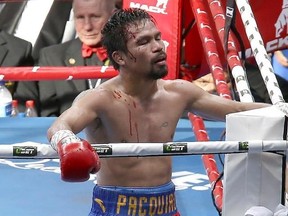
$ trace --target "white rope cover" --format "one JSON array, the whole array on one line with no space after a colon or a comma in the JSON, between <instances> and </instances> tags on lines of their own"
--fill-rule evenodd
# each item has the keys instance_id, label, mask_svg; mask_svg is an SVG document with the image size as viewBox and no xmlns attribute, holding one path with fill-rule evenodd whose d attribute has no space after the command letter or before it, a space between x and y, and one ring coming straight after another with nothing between
<instances>
[{"instance_id":1,"label":"white rope cover","mask_svg":"<svg viewBox=\"0 0 288 216\"><path fill-rule=\"evenodd\" d=\"M241 19L245 28L246 35L249 40L255 59L258 65L263 79L265 83L267 89L269 93L270 98L273 104L281 103L285 102L278 84L271 62L271 60L264 46L264 43L259 31L252 9L247 0L236 0L236 3L241 16Z\"/></svg>"},{"instance_id":2,"label":"white rope cover","mask_svg":"<svg viewBox=\"0 0 288 216\"><path fill-rule=\"evenodd\" d=\"M218 153L241 153L248 152L252 153L261 152L286 152L287 148L287 140L254 140L252 141L218 141L196 142L178 142L156 143L126 143L96 144L92 144L93 148L96 150L100 157L109 157L150 156L184 155L190 155ZM54 159L59 158L57 152L48 144L44 144L33 142L21 142L23 143L7 144L0 144L0 159L32 159L43 158Z\"/></svg>"}]
</instances>

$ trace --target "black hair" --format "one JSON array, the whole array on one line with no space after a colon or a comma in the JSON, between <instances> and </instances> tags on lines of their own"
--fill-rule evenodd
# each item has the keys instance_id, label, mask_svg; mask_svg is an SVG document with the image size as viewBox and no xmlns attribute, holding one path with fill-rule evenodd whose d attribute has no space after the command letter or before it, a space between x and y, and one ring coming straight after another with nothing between
<instances>
[{"instance_id":1,"label":"black hair","mask_svg":"<svg viewBox=\"0 0 288 216\"><path fill-rule=\"evenodd\" d=\"M114 67L117 71L119 69L119 65L113 60L112 55L113 51L123 51L124 53L128 53L127 42L130 36L131 36L128 30L131 25L135 25L137 26L140 21L145 20L149 20L155 23L155 19L149 14L144 10L137 8L129 8L125 9L121 9L114 14L112 16L105 25L102 30L102 39L101 43L107 50L110 59Z\"/></svg>"}]
</instances>

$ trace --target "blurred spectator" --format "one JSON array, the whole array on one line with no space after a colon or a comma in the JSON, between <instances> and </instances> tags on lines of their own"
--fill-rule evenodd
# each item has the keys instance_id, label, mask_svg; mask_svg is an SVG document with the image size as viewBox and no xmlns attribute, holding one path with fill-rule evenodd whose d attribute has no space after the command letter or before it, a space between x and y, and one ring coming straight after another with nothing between
<instances>
[{"instance_id":1,"label":"blurred spectator","mask_svg":"<svg viewBox=\"0 0 288 216\"><path fill-rule=\"evenodd\" d=\"M92 66L98 65L100 66L109 64L108 56L105 50L101 46L101 30L102 28L109 18L115 11L115 0L73 0L73 6L75 27L78 37L65 43L44 48L40 53L39 65L44 66ZM102 81L89 79L87 80L48 81L40 81L39 83L40 113L41 116L58 116L70 106L75 98L80 92L89 88L93 88ZM92 52L91 48L95 49L96 53Z\"/></svg>"},{"instance_id":2,"label":"blurred spectator","mask_svg":"<svg viewBox=\"0 0 288 216\"><path fill-rule=\"evenodd\" d=\"M57 0L34 0L4 1L2 0L0 7L1 8L0 15L0 29L1 29L15 36L30 42L32 45L32 55L34 59L34 64L37 63L40 49L54 44L58 44L70 39L75 38L75 31L70 14L72 7L72 1L68 0L67 1ZM18 83L16 90L15 88L14 98L19 101L19 108L20 112L24 112L25 108L25 101L31 99L35 100L37 109L39 107L38 92L38 87L36 82L23 81ZM20 87L20 92L18 89Z\"/></svg>"},{"instance_id":3,"label":"blurred spectator","mask_svg":"<svg viewBox=\"0 0 288 216\"><path fill-rule=\"evenodd\" d=\"M284 49L286 50L279 51L275 51L272 57L272 64L277 80L285 101L288 102L288 49Z\"/></svg>"},{"instance_id":4,"label":"blurred spectator","mask_svg":"<svg viewBox=\"0 0 288 216\"><path fill-rule=\"evenodd\" d=\"M72 1L54 0L44 0L4 1L2 0L2 9L0 13L0 29L30 42L33 47L33 56L36 61L38 58L40 49L44 47L63 42L63 38L64 36L66 41L75 37L74 25L71 26L71 18L70 14L72 6ZM66 35L70 33L70 37Z\"/></svg>"},{"instance_id":5,"label":"blurred spectator","mask_svg":"<svg viewBox=\"0 0 288 216\"><path fill-rule=\"evenodd\" d=\"M24 40L9 34L2 30L0 30L0 64L2 67L27 66L33 66L32 50L32 46L30 42ZM6 85L12 94L12 96L15 90L15 82L7 81Z\"/></svg>"},{"instance_id":6,"label":"blurred spectator","mask_svg":"<svg viewBox=\"0 0 288 216\"><path fill-rule=\"evenodd\" d=\"M253 61L251 60L250 62L246 62L245 65L247 78L251 92L255 102L259 102L270 103L271 105L271 101L265 84L258 66L254 60Z\"/></svg>"},{"instance_id":7,"label":"blurred spectator","mask_svg":"<svg viewBox=\"0 0 288 216\"><path fill-rule=\"evenodd\" d=\"M33 59L31 54L32 52L32 47L31 43L27 41L9 34L4 31L0 29L0 60L1 66L5 67L14 66L29 66L33 65Z\"/></svg>"},{"instance_id":8,"label":"blurred spectator","mask_svg":"<svg viewBox=\"0 0 288 216\"><path fill-rule=\"evenodd\" d=\"M249 84L250 90L255 102L258 102L271 103L271 101L269 95L262 77L259 69L256 63L246 62L245 65L246 72L248 84ZM210 93L216 93L216 88L213 77L211 73L209 73L192 81L194 83L201 88L206 91ZM230 80L230 79L227 74L228 73L225 73L226 77L226 81L229 87L232 91L232 86ZM239 96L238 98L237 94L235 100L239 100Z\"/></svg>"},{"instance_id":9,"label":"blurred spectator","mask_svg":"<svg viewBox=\"0 0 288 216\"><path fill-rule=\"evenodd\" d=\"M195 84L204 90L210 93L216 93L216 88L214 79L211 72L207 74L202 76L192 81ZM224 72L225 74L227 84L230 89L231 86L230 81L227 75L228 74Z\"/></svg>"},{"instance_id":10,"label":"blurred spectator","mask_svg":"<svg viewBox=\"0 0 288 216\"><path fill-rule=\"evenodd\" d=\"M115 0L115 6L118 10L119 9L123 8L123 0Z\"/></svg>"},{"instance_id":11,"label":"blurred spectator","mask_svg":"<svg viewBox=\"0 0 288 216\"><path fill-rule=\"evenodd\" d=\"M210 73L208 74L207 74L193 81L192 82L204 90L210 93L214 93L216 90L216 88L213 77L211 73Z\"/></svg>"}]
</instances>

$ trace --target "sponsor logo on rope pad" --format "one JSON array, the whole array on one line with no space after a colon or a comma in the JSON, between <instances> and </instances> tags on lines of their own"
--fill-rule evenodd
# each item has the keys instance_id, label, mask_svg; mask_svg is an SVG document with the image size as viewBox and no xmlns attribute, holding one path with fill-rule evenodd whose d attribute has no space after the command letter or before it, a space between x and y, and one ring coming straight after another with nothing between
<instances>
[{"instance_id":1,"label":"sponsor logo on rope pad","mask_svg":"<svg viewBox=\"0 0 288 216\"><path fill-rule=\"evenodd\" d=\"M187 143L164 143L163 146L163 153L187 153Z\"/></svg>"},{"instance_id":2,"label":"sponsor logo on rope pad","mask_svg":"<svg viewBox=\"0 0 288 216\"><path fill-rule=\"evenodd\" d=\"M112 155L112 146L110 145L104 145L106 146L102 145L98 145L100 146L95 145L93 146L98 155Z\"/></svg>"},{"instance_id":3,"label":"sponsor logo on rope pad","mask_svg":"<svg viewBox=\"0 0 288 216\"><path fill-rule=\"evenodd\" d=\"M37 156L37 147L35 146L36 147L30 146L13 146L13 156L21 156L30 157Z\"/></svg>"},{"instance_id":4,"label":"sponsor logo on rope pad","mask_svg":"<svg viewBox=\"0 0 288 216\"><path fill-rule=\"evenodd\" d=\"M239 150L248 150L249 148L249 144L246 140L245 142L239 142Z\"/></svg>"}]
</instances>

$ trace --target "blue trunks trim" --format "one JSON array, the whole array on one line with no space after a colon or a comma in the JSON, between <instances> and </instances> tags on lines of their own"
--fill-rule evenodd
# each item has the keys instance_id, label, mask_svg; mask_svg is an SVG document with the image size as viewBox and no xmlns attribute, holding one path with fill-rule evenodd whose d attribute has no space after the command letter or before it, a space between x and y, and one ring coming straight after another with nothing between
<instances>
[{"instance_id":1,"label":"blue trunks trim","mask_svg":"<svg viewBox=\"0 0 288 216\"><path fill-rule=\"evenodd\" d=\"M177 213L176 203L175 196L175 185L171 182L167 183L167 184L156 187L144 187L146 188L138 187L121 187L109 186L107 187L95 186L93 192L93 202L91 211L89 216L149 216L157 215L166 216L172 216Z\"/></svg>"}]
</instances>

